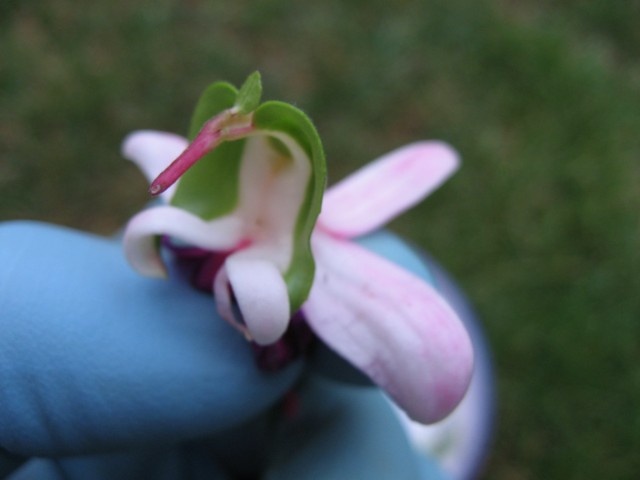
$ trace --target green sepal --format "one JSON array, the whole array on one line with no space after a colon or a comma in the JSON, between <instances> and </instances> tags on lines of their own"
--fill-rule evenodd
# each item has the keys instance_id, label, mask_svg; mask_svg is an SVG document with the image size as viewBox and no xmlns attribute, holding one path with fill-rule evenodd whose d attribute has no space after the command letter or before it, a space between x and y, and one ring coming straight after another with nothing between
<instances>
[{"instance_id":1,"label":"green sepal","mask_svg":"<svg viewBox=\"0 0 640 480\"><path fill-rule=\"evenodd\" d=\"M231 212L237 204L239 187L239 172L244 144L244 140L224 142L197 162L180 178L174 195L170 203L194 214L205 220L210 220ZM224 82L217 82L208 87L201 96L192 117L188 138L192 141L205 123L217 114L234 106L238 95L238 90L231 84Z\"/></svg>"},{"instance_id":2,"label":"green sepal","mask_svg":"<svg viewBox=\"0 0 640 480\"><path fill-rule=\"evenodd\" d=\"M254 111L260 103L262 93L261 74L257 71L249 75L249 76L239 90L237 96L235 103L235 107L238 113L244 115Z\"/></svg>"},{"instance_id":3,"label":"green sepal","mask_svg":"<svg viewBox=\"0 0 640 480\"><path fill-rule=\"evenodd\" d=\"M293 236L293 249L291 261L284 277L288 290L292 312L297 311L308 297L314 279L315 265L310 243L311 236L321 209L322 198L326 183L326 165L324 153L320 138L311 120L300 110L287 103L275 101L269 101L262 104L254 113L254 124L259 130L281 132L290 136L300 145L311 161L311 172L305 192L305 197L298 213Z\"/></svg>"}]
</instances>

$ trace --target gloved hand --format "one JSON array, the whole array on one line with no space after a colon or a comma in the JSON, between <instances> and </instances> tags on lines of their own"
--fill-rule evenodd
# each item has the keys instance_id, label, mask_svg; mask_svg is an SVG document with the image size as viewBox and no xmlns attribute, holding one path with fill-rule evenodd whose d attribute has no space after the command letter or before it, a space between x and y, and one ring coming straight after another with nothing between
<instances>
[{"instance_id":1,"label":"gloved hand","mask_svg":"<svg viewBox=\"0 0 640 480\"><path fill-rule=\"evenodd\" d=\"M217 316L213 301L174 274L166 281L145 279L131 270L124 260L119 242L57 227L28 222L11 222L0 225L0 445L0 471L17 457L41 457L25 464L9 478L135 479L248 478L262 471L264 478L374 479L439 478L436 467L414 453L386 400L377 390L339 385L304 372L302 360L277 373L262 373L257 369L246 341ZM392 252L400 249L387 241L373 247Z\"/></svg>"}]
</instances>

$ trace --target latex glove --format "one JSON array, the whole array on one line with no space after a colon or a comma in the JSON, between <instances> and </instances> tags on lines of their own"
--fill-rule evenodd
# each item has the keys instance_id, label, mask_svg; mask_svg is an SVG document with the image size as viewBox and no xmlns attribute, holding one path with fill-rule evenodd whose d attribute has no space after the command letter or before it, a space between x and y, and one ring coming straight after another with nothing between
<instances>
[{"instance_id":1,"label":"latex glove","mask_svg":"<svg viewBox=\"0 0 640 480\"><path fill-rule=\"evenodd\" d=\"M169 281L155 281L140 277L126 265L118 242L43 224L14 222L0 225L0 320L3 332L0 339L0 446L19 455L49 457L30 461L10 478L167 478L224 478L228 471L246 474L265 470L267 478L300 478L300 471L317 471L317 478L417 478L437 470L414 453L388 404L376 390L344 387L314 379L306 381L300 390L300 413L290 417L274 406L299 378L302 366L299 362L276 374L263 374L255 368L251 352L241 337L217 316L210 297L192 289L187 282L172 275Z\"/></svg>"},{"instance_id":2,"label":"latex glove","mask_svg":"<svg viewBox=\"0 0 640 480\"><path fill-rule=\"evenodd\" d=\"M0 325L0 446L19 454L47 456L105 451L110 449L172 443L209 435L239 424L268 408L289 389L302 371L300 361L276 374L264 374L255 368L251 350L242 337L218 318L211 297L196 291L172 274L167 282L140 277L126 264L118 242L62 228L33 223L14 222L0 225Z\"/></svg>"},{"instance_id":3,"label":"latex glove","mask_svg":"<svg viewBox=\"0 0 640 480\"><path fill-rule=\"evenodd\" d=\"M136 449L118 453L62 458L32 460L11 476L9 480L80 480L88 478L98 480L122 479L195 480L241 479L290 480L308 479L333 480L442 480L446 478L433 460L416 454L409 445L404 431L400 426L388 403L376 389L341 385L315 377L301 389L300 410L293 418L258 418L243 427L208 440L152 449ZM259 473L246 467L246 463L262 457L265 462Z\"/></svg>"}]
</instances>

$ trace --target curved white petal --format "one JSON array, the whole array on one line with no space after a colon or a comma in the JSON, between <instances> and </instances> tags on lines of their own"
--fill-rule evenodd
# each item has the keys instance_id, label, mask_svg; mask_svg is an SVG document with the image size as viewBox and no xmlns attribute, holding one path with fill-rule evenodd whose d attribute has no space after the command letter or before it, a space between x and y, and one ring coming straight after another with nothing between
<instances>
[{"instance_id":1,"label":"curved white petal","mask_svg":"<svg viewBox=\"0 0 640 480\"><path fill-rule=\"evenodd\" d=\"M290 316L289 300L287 287L279 270L269 261L260 259L248 258L240 253L230 256L225 263L225 269L234 295L237 300L242 319L252 339L260 345L272 344L280 338L288 327ZM221 315L232 313L230 307L226 307L224 311L220 311Z\"/></svg>"},{"instance_id":2,"label":"curved white petal","mask_svg":"<svg viewBox=\"0 0 640 480\"><path fill-rule=\"evenodd\" d=\"M158 253L156 235L167 235L190 245L211 250L228 250L234 248L242 239L242 224L237 218L229 216L210 222L205 222L198 217L184 210L170 206L162 206L145 210L139 213L130 220L126 228L123 239L125 254L129 262L136 270L145 275L162 277L166 275L164 265Z\"/></svg>"},{"instance_id":3,"label":"curved white petal","mask_svg":"<svg viewBox=\"0 0 640 480\"><path fill-rule=\"evenodd\" d=\"M232 302L230 286L226 266L223 265L215 277L213 287L213 292L215 297L217 310L221 317L244 335L247 340L251 340L252 338L245 324L239 321L236 317Z\"/></svg>"},{"instance_id":4,"label":"curved white petal","mask_svg":"<svg viewBox=\"0 0 640 480\"><path fill-rule=\"evenodd\" d=\"M277 132L257 131L254 135L249 136L244 149L240 175L240 190L239 211L249 226L253 228L255 236L270 242L278 241L287 257L291 256L292 240L298 215L303 204L311 170L311 162L301 147L290 136ZM284 154L273 147L269 141L276 139L287 148L289 154Z\"/></svg>"},{"instance_id":5,"label":"curved white petal","mask_svg":"<svg viewBox=\"0 0 640 480\"><path fill-rule=\"evenodd\" d=\"M164 132L148 130L143 130L134 132L128 135L123 142L122 147L122 155L126 158L132 161L139 167L149 182L151 182L174 160L185 150L188 145L187 139L176 134ZM173 194L175 187L171 187L161 195L168 201Z\"/></svg>"},{"instance_id":6,"label":"curved white petal","mask_svg":"<svg viewBox=\"0 0 640 480\"><path fill-rule=\"evenodd\" d=\"M418 278L380 257L350 242L336 239L318 232L313 237L314 252L317 262L316 278L309 298L303 308L310 325L317 335L334 350L370 376L374 382L381 386L410 417L422 423L430 423L440 420L453 410L463 397L470 381L473 365L473 350L466 330L454 312L433 288Z\"/></svg>"},{"instance_id":7,"label":"curved white petal","mask_svg":"<svg viewBox=\"0 0 640 480\"><path fill-rule=\"evenodd\" d=\"M459 162L457 153L445 143L433 141L426 141L411 144L393 151L373 162L344 179L328 190L324 198L322 210L318 223L322 228L342 237L352 238L375 230L403 211L414 205L438 187L458 168Z\"/></svg>"}]
</instances>

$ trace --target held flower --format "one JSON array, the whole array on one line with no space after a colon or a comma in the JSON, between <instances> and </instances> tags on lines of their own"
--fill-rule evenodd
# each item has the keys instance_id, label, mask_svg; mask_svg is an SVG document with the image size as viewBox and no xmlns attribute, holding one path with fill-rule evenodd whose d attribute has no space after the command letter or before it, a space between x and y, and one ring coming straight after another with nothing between
<instances>
[{"instance_id":1,"label":"held flower","mask_svg":"<svg viewBox=\"0 0 640 480\"><path fill-rule=\"evenodd\" d=\"M129 137L124 146L124 154L136 161L150 178L157 176L150 186L151 194L162 194L170 204L144 210L131 220L125 232L124 242L127 258L137 271L150 276L162 276L166 274L158 248L157 236L162 235L180 243L215 252L224 252L224 258L211 286L215 294L217 307L222 317L258 344L267 345L279 339L286 330L290 319L307 297L313 280L314 266L309 241L319 210L326 177L323 152L313 126L299 110L280 102L266 102L259 106L260 78L254 73L239 91L227 83L215 83L205 92L196 109L191 128L192 143L177 136L145 132Z\"/></svg>"},{"instance_id":2,"label":"held flower","mask_svg":"<svg viewBox=\"0 0 640 480\"><path fill-rule=\"evenodd\" d=\"M185 245L202 255L212 255L212 286L220 315L250 338L263 345L274 344L286 331L291 315L300 311L316 335L335 351L369 375L415 420L428 424L446 416L463 398L472 373L473 354L468 335L454 312L431 286L403 269L350 241L374 230L431 193L458 168L457 154L440 142L417 142L388 154L331 188L321 201L325 175L323 153L313 126L300 111L279 102L268 102L256 108L257 100L247 101L247 82L238 93L230 86L210 88L206 102L215 106L205 109L201 100L192 125L192 142L171 134L148 131L134 133L124 141L123 155L137 163L152 183L152 193L161 193L170 204L145 210L132 219L125 232L125 250L130 263L142 273L157 275L164 273L156 239L161 235L178 248ZM224 93L227 102L216 100Z\"/></svg>"}]
</instances>

